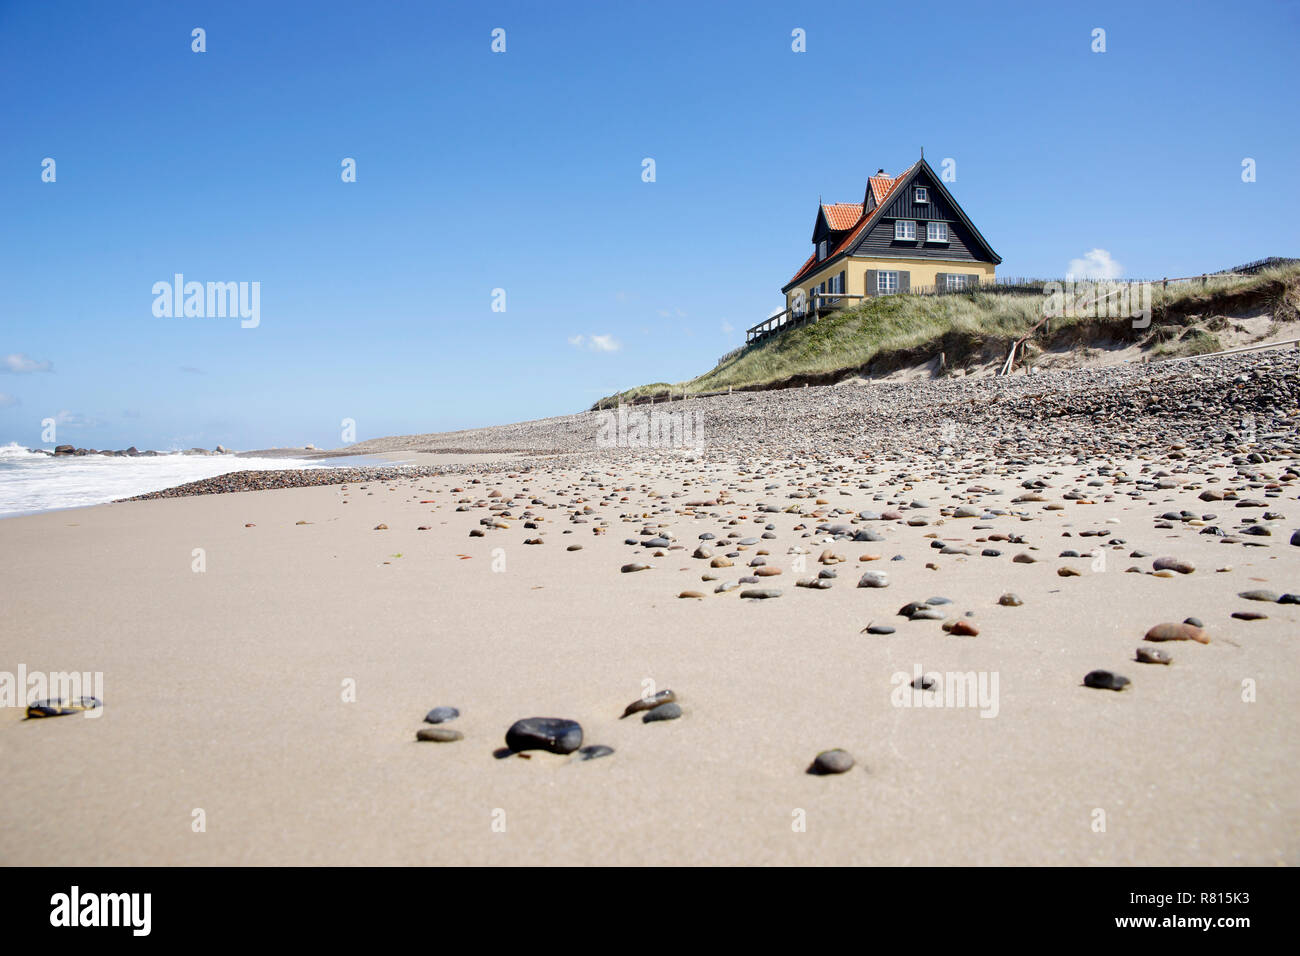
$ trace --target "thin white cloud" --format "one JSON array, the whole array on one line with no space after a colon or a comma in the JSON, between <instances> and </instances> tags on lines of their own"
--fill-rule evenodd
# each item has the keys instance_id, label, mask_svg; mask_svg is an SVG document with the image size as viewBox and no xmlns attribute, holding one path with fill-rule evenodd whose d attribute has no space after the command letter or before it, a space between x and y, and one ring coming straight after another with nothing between
<instances>
[{"instance_id":1,"label":"thin white cloud","mask_svg":"<svg viewBox=\"0 0 1300 956\"><path fill-rule=\"evenodd\" d=\"M1088 252L1081 258L1072 259L1067 270L1067 279L1117 279L1123 276L1123 266L1115 261L1107 250L1095 248Z\"/></svg>"},{"instance_id":2,"label":"thin white cloud","mask_svg":"<svg viewBox=\"0 0 1300 956\"><path fill-rule=\"evenodd\" d=\"M567 338L568 343L575 348L584 348L590 351L603 352L609 352L618 351L622 345L610 335L593 335L587 336L579 334Z\"/></svg>"},{"instance_id":3,"label":"thin white cloud","mask_svg":"<svg viewBox=\"0 0 1300 956\"><path fill-rule=\"evenodd\" d=\"M22 353L11 353L0 359L0 372L12 374L28 374L38 372L52 372L52 363L48 361L38 361Z\"/></svg>"},{"instance_id":4,"label":"thin white cloud","mask_svg":"<svg viewBox=\"0 0 1300 956\"><path fill-rule=\"evenodd\" d=\"M70 427L94 427L100 424L97 420L80 413L71 412L66 410L61 410L55 415L55 420L58 425Z\"/></svg>"},{"instance_id":5,"label":"thin white cloud","mask_svg":"<svg viewBox=\"0 0 1300 956\"><path fill-rule=\"evenodd\" d=\"M671 308L658 310L658 316L665 318L686 318L688 314L678 307L673 307Z\"/></svg>"},{"instance_id":6,"label":"thin white cloud","mask_svg":"<svg viewBox=\"0 0 1300 956\"><path fill-rule=\"evenodd\" d=\"M21 400L15 396L10 395L6 393L0 392L0 408L6 408L21 406Z\"/></svg>"},{"instance_id":7,"label":"thin white cloud","mask_svg":"<svg viewBox=\"0 0 1300 956\"><path fill-rule=\"evenodd\" d=\"M729 334L734 331L734 327L727 321L723 319L721 326L721 331L725 334Z\"/></svg>"}]
</instances>

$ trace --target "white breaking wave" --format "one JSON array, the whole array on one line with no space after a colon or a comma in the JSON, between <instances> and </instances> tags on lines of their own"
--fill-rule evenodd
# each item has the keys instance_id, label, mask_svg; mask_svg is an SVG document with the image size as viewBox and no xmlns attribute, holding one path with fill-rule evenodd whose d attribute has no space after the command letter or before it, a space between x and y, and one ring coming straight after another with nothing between
<instances>
[{"instance_id":1,"label":"white breaking wave","mask_svg":"<svg viewBox=\"0 0 1300 956\"><path fill-rule=\"evenodd\" d=\"M23 446L12 442L6 445L0 446L0 460L9 459L34 459L47 457L44 453L37 451L32 451Z\"/></svg>"},{"instance_id":2,"label":"white breaking wave","mask_svg":"<svg viewBox=\"0 0 1300 956\"><path fill-rule=\"evenodd\" d=\"M322 464L295 459L237 458L229 455L213 456L162 454L155 457L65 456L52 457L12 443L0 447L0 517L100 504L232 472L248 470L275 470L330 467Z\"/></svg>"}]
</instances>

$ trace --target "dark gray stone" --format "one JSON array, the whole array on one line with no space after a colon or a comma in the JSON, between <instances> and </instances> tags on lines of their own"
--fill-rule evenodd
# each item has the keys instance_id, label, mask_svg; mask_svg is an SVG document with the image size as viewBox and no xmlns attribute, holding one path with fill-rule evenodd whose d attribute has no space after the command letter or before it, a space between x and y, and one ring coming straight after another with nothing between
<instances>
[{"instance_id":1,"label":"dark gray stone","mask_svg":"<svg viewBox=\"0 0 1300 956\"><path fill-rule=\"evenodd\" d=\"M683 712L679 704L672 702L659 705L646 712L641 720L645 723L674 720L680 718Z\"/></svg>"},{"instance_id":2,"label":"dark gray stone","mask_svg":"<svg viewBox=\"0 0 1300 956\"><path fill-rule=\"evenodd\" d=\"M536 717L517 720L506 733L506 745L512 751L542 750L553 753L566 754L577 750L582 744L583 730L576 721L566 719Z\"/></svg>"},{"instance_id":3,"label":"dark gray stone","mask_svg":"<svg viewBox=\"0 0 1300 956\"><path fill-rule=\"evenodd\" d=\"M1120 691L1131 682L1127 678L1104 670L1094 670L1085 675L1083 682L1087 687Z\"/></svg>"}]
</instances>

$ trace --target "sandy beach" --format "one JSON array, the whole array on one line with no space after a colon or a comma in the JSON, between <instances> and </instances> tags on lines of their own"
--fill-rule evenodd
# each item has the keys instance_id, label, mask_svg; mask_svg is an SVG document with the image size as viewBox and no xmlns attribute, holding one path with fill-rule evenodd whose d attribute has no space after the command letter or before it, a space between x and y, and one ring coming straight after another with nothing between
<instances>
[{"instance_id":1,"label":"sandy beach","mask_svg":"<svg viewBox=\"0 0 1300 956\"><path fill-rule=\"evenodd\" d=\"M1014 460L988 453L973 418L951 453L918 441L914 455L749 454L627 449L589 460L538 459L527 469L470 460L471 473L127 502L0 521L1 669L103 672L103 716L27 720L21 707L0 709L0 862L8 864L1295 864L1300 856L1300 773L1296 769L1299 605L1243 599L1246 590L1300 591L1299 513L1292 428L1254 463L1243 450L1175 441L1153 430L1146 450L1105 457L1054 451ZM613 755L495 755L514 720L536 716L571 718ZM974 706L914 706L943 696L898 685L923 673L977 675L996 693ZM652 724L620 714L647 689L675 691L682 717ZM436 706L459 707L456 743L416 742L425 712ZM1152 625L1200 618L1210 643L1143 641ZM845 774L812 776L808 764L828 748L849 750L857 764ZM1121 692L1083 686L1084 675L1100 668L1130 679ZM900 617L902 606L931 599L944 620ZM1170 665L1136 662L1141 646L1169 653ZM765 567L781 569L718 594L715 589ZM885 571L887 587L857 587L866 571ZM776 599L741 598L747 588L780 588ZM795 585L833 570L828 590ZM976 625L974 637L945 632L957 620ZM1154 571L1163 556L1193 570ZM1225 382L1246 365L1223 364Z\"/></svg>"}]
</instances>

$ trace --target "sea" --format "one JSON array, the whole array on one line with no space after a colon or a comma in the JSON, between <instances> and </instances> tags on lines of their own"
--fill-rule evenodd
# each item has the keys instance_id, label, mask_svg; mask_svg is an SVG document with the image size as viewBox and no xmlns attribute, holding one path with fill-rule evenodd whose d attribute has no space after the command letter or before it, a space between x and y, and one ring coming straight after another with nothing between
<instances>
[{"instance_id":1,"label":"sea","mask_svg":"<svg viewBox=\"0 0 1300 956\"><path fill-rule=\"evenodd\" d=\"M230 455L212 456L161 453L157 456L115 457L97 455L53 457L13 443L0 446L0 518L101 504L231 472L247 470L268 470L336 467L345 464L351 468L380 462L358 456L339 459L241 458Z\"/></svg>"}]
</instances>

